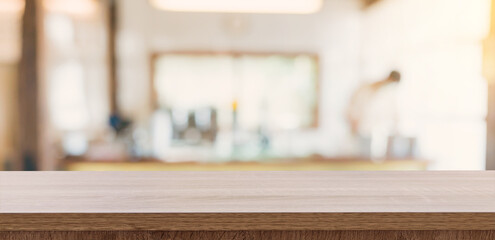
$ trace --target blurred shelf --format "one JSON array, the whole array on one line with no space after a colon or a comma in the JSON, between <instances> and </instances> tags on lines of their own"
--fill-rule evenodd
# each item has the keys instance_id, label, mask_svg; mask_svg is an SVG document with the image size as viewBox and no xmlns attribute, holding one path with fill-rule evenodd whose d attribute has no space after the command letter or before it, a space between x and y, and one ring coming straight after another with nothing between
<instances>
[{"instance_id":1,"label":"blurred shelf","mask_svg":"<svg viewBox=\"0 0 495 240\"><path fill-rule=\"evenodd\" d=\"M330 170L339 171L392 171L427 170L429 162L423 160L409 159L373 161L354 158L336 158L326 159L306 159L279 161L255 162L233 162L211 163L185 162L175 163L163 162L154 160L117 162L89 161L71 159L67 159L64 163L64 170L73 171L321 171L326 171Z\"/></svg>"}]
</instances>

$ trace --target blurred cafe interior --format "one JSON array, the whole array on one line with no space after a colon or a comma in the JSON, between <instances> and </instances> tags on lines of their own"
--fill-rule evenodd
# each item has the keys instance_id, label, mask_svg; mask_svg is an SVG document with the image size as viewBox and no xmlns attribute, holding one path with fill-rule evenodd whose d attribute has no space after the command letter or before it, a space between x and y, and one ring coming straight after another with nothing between
<instances>
[{"instance_id":1,"label":"blurred cafe interior","mask_svg":"<svg viewBox=\"0 0 495 240\"><path fill-rule=\"evenodd\" d=\"M319 170L495 170L495 78L495 18L491 0L160 0L0 0L0 170L134 171Z\"/></svg>"}]
</instances>

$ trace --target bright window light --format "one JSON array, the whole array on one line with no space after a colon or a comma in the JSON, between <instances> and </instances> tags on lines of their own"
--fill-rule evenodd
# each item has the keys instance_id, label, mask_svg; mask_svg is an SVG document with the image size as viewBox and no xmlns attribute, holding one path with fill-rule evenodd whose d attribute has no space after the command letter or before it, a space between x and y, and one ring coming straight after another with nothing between
<instances>
[{"instance_id":1,"label":"bright window light","mask_svg":"<svg viewBox=\"0 0 495 240\"><path fill-rule=\"evenodd\" d=\"M50 12L61 13L78 16L86 16L91 15L95 12L97 7L97 3L93 0L43 0L44 8Z\"/></svg>"},{"instance_id":2,"label":"bright window light","mask_svg":"<svg viewBox=\"0 0 495 240\"><path fill-rule=\"evenodd\" d=\"M292 14L309 14L314 13L320 10L323 4L322 0L150 0L151 4L155 7L162 10L184 12L226 12L249 13L269 13Z\"/></svg>"},{"instance_id":3,"label":"bright window light","mask_svg":"<svg viewBox=\"0 0 495 240\"><path fill-rule=\"evenodd\" d=\"M23 0L0 0L0 13L13 14L19 14L23 12L24 8L25 1Z\"/></svg>"}]
</instances>

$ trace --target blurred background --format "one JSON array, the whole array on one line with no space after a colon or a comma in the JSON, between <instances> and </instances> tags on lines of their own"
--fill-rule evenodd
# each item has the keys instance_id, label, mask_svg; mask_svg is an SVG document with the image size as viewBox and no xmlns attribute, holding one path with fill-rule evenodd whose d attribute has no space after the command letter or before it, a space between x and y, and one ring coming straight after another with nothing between
<instances>
[{"instance_id":1,"label":"blurred background","mask_svg":"<svg viewBox=\"0 0 495 240\"><path fill-rule=\"evenodd\" d=\"M297 170L495 170L495 78L495 27L491 0L147 0L0 0L0 170L11 170Z\"/></svg>"}]
</instances>

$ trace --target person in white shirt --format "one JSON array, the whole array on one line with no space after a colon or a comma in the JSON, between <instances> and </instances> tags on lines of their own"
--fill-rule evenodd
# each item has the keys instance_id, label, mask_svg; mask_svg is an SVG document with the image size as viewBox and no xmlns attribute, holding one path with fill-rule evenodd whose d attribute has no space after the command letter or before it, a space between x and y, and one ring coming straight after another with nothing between
<instances>
[{"instance_id":1,"label":"person in white shirt","mask_svg":"<svg viewBox=\"0 0 495 240\"><path fill-rule=\"evenodd\" d=\"M350 125L352 135L356 139L371 139L371 158L379 158L384 156L386 151L388 138L397 132L398 115L397 100L398 88L401 78L401 74L397 71L392 71L388 77L381 81L363 85L355 92L351 99L347 113L347 119Z\"/></svg>"}]
</instances>

